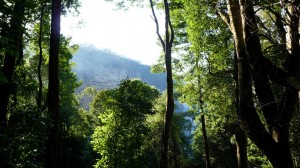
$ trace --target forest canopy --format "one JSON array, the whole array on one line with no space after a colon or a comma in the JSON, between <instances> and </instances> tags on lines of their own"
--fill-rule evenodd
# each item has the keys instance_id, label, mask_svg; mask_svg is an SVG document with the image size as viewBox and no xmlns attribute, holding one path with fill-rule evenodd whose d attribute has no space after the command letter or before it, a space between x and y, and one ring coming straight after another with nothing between
<instances>
[{"instance_id":1,"label":"forest canopy","mask_svg":"<svg viewBox=\"0 0 300 168\"><path fill-rule=\"evenodd\" d=\"M76 15L80 10L80 1L74 0L1 0L0 8L0 167L44 167L53 168L62 167L149 168L165 168L222 167L235 168L258 167L291 168L300 167L300 117L299 113L300 65L300 0L263 0L259 1L243 0L151 0L147 1L123 0L106 0L116 3L119 8L129 9L134 5L149 4L145 7L152 12L153 26L156 30L158 43L162 51L160 59L152 67L152 72L163 73L165 87L156 88L145 82L156 79L146 75L140 79L124 78L116 85L102 89L99 82L96 87L84 85L78 90L82 83L74 71L73 57L81 47L73 43L71 37L66 37L60 33L61 15ZM91 80L100 73L107 78L117 73L102 71L90 71L83 80ZM128 61L132 66L125 69L142 75L140 64ZM163 25L157 18L158 11L164 14ZM118 61L106 67L123 66ZM94 69L84 66L79 69ZM88 58L92 52L86 52ZM102 53L112 57L112 54ZM104 82L109 81L103 77Z\"/></svg>"}]
</instances>

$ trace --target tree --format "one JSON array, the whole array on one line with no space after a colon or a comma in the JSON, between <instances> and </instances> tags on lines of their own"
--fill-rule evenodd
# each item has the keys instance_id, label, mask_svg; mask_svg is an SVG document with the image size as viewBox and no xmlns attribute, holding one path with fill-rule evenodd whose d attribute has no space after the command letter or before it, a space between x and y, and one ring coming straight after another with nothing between
<instances>
[{"instance_id":1,"label":"tree","mask_svg":"<svg viewBox=\"0 0 300 168\"><path fill-rule=\"evenodd\" d=\"M92 111L98 111L100 121L92 137L93 139L92 143L94 150L101 156L95 166L98 167L141 167L137 159L140 155L142 151L141 146L146 135L147 135L148 129L145 123L146 115L152 113L153 101L160 95L158 90L138 80L124 79L117 89L99 91L94 100L92 106Z\"/></svg>"},{"instance_id":2,"label":"tree","mask_svg":"<svg viewBox=\"0 0 300 168\"><path fill-rule=\"evenodd\" d=\"M43 55L43 49L42 45L43 35L43 26L44 16L46 4L45 5L43 1L42 3L43 3L40 10L40 17L38 41L39 51L39 55L38 72L38 79L39 85L37 97L37 102L38 110L41 111L42 109L42 103L43 85L42 77L41 70L42 72Z\"/></svg>"},{"instance_id":3,"label":"tree","mask_svg":"<svg viewBox=\"0 0 300 168\"><path fill-rule=\"evenodd\" d=\"M163 48L165 60L165 64L167 76L167 104L165 118L165 122L162 137L162 144L161 167L163 168L167 168L168 166L168 146L170 130L172 118L174 111L173 86L172 67L172 59L171 55L172 51L172 46L174 39L174 32L172 24L170 19L170 15L169 2L166 0L163 1L164 6L165 18L165 39L164 41L159 32L159 27L158 22L154 9L153 1L151 0L150 1L150 3L154 20L156 24L156 31L160 41Z\"/></svg>"},{"instance_id":4,"label":"tree","mask_svg":"<svg viewBox=\"0 0 300 168\"><path fill-rule=\"evenodd\" d=\"M184 53L181 55L188 55L183 60L185 61L189 59L195 67L200 66L204 67L202 71L209 73L206 74L195 70L195 68L183 68L184 71L194 74L190 77L191 85L195 84L195 80L191 80L196 75L200 75L205 79L208 75L221 76L227 74L227 78L232 78L236 77L237 110L240 123L250 139L262 150L272 163L274 167L279 166L287 161L286 165L290 165L291 161L288 142L289 124L297 103L297 85L298 59L293 55L299 52L299 37L294 36L299 32L297 27L299 19L295 17L300 14L295 6L299 5L297 1L277 3L271 3L267 1L254 2L248 1L226 1L204 1L200 0L191 2L182 1L182 6L187 13L184 18L187 23L187 28L188 38L191 45L188 43L182 47L191 48L192 53ZM236 60L236 68L234 68L234 50L232 50L231 37L225 34L225 36L219 36L227 30L223 25L219 24L221 18L224 20L233 35L234 45L237 57ZM241 138L236 138L239 149L245 154L245 137ZM246 154L244 157L240 157L239 162L246 167L247 163ZM273 158L285 153L285 161ZM218 41L223 42L227 47L223 49ZM230 87L232 90L231 98L234 98L234 87ZM215 15L217 6L220 17ZM186 73L178 73L186 78ZM270 142L262 141L269 137ZM218 83L220 83L221 78L216 78ZM204 93L209 91L203 87ZM209 104L209 100L203 102ZM216 105L215 99L212 103ZM183 82L187 85L187 80ZM255 92L251 90L255 87ZM229 83L234 86L232 81ZM189 98L194 99L191 95ZM200 10L197 6L201 6ZM215 57L218 55L223 57ZM190 86L190 90L194 86ZM264 117L264 121L260 120ZM274 152L270 152L273 148Z\"/></svg>"},{"instance_id":5,"label":"tree","mask_svg":"<svg viewBox=\"0 0 300 168\"><path fill-rule=\"evenodd\" d=\"M150 1L159 39L163 47L163 55L160 69L167 70L167 91L160 98L157 90L138 80L126 79L115 89L99 91L89 88L84 91L82 101L78 102L75 98L75 88L79 86L70 61L77 49L77 45L71 45L71 39L61 36L59 32L59 15L69 13L68 9L78 7L78 2L73 0L62 1L58 0L25 0L0 1L0 158L0 167L89 167L93 165L100 167L190 167L203 166L220 167L262 167L271 165L276 168L297 166L299 162L299 127L298 102L300 54L299 35L299 1L295 0L288 1L212 0L194 0ZM159 34L159 26L154 10L156 4L166 15L164 30L164 37ZM190 113L173 113L175 108L174 99L188 104ZM124 4L139 2L135 0L118 0ZM78 103L83 104L92 99L93 103L80 108ZM185 135L187 130L193 130L192 134ZM196 122L191 126L187 120ZM170 57L175 51L177 57Z\"/></svg>"},{"instance_id":6,"label":"tree","mask_svg":"<svg viewBox=\"0 0 300 168\"><path fill-rule=\"evenodd\" d=\"M233 153L233 145L226 142L225 137L230 140L235 131L231 128L234 126L235 118L230 114L235 111L234 100L234 96L233 63L231 63L233 56L232 47L230 43L230 33L224 24L218 19L214 8L212 7L213 1L183 1L175 1L172 7L172 20L174 24L174 28L177 35L175 39L176 44L175 49L176 54L179 55L178 59L173 59L176 63L175 76L176 83L175 88L180 101L188 104L196 117L195 121L196 125L196 129L194 135L194 151L201 162L196 163L201 165L203 156L206 162L206 166L218 167L223 166L231 167L235 165L233 156L221 156L216 153L221 152ZM207 123L209 130L203 129L206 128L205 115L209 121ZM216 147L218 143L222 144L223 148ZM211 132L218 132L223 135L212 134ZM221 128L210 127L212 124ZM226 133L222 132L221 129L227 129ZM209 152L208 147L214 148ZM214 160L218 160L216 163ZM224 118L225 120L219 119Z\"/></svg>"},{"instance_id":7,"label":"tree","mask_svg":"<svg viewBox=\"0 0 300 168\"><path fill-rule=\"evenodd\" d=\"M13 81L14 74L16 63L17 58L22 56L18 54L20 54L23 49L22 46L23 28L24 28L22 24L24 20L25 5L26 1L19 0L15 2L12 16L9 27L5 24L1 32L3 34L2 39L8 39L8 42L3 46L8 46L3 50L5 50L5 54L3 66L2 71L6 81L5 83L0 84L0 94L1 92L0 99L0 149L1 147L0 156L2 158L6 157L3 150L5 145L5 137L7 126L7 121L8 107ZM6 166L5 159L1 159L0 164ZM4 7L6 4L4 1L3 3Z\"/></svg>"},{"instance_id":8,"label":"tree","mask_svg":"<svg viewBox=\"0 0 300 168\"><path fill-rule=\"evenodd\" d=\"M290 41L291 47L285 51L290 51L286 59L288 63L286 67L287 73L265 57L262 48L260 38L258 34L258 23L256 14L254 10L253 2L248 0L244 1L242 0L238 2L231 0L227 0L230 21L228 23L233 34L237 55L238 79L237 83L239 96L238 101L239 110L238 115L241 127L246 131L248 137L260 148L270 161L273 167L293 167L293 163L290 150L289 141L289 127L292 116L296 109L296 105L298 100L297 95L297 91L288 80L288 75L297 78L297 73L299 70L298 60L294 54L299 53L299 38L294 37L294 33L298 33L298 28L293 28L297 22L288 22L289 35L285 41ZM282 8L287 5L289 9L284 17L282 14L274 9L266 7L267 10L276 16L280 16L283 20L285 16L290 20L297 16L300 12L291 6L297 5L298 2L294 1L286 5L284 1ZM274 91L273 82L282 86L281 95L279 98L274 96ZM264 124L261 120L258 113L259 109L254 103L255 99L258 101L264 118ZM264 7L264 1L256 5ZM255 95L252 94L252 86L255 90ZM275 25L280 28L278 21Z\"/></svg>"},{"instance_id":9,"label":"tree","mask_svg":"<svg viewBox=\"0 0 300 168\"><path fill-rule=\"evenodd\" d=\"M47 144L47 148L45 156L45 162L46 166L52 168L59 167L59 144L60 130L59 103L59 79L58 75L59 59L59 55L60 33L60 27L61 5L61 0L52 0L52 6L51 10L52 12L51 17L51 28L50 43L49 66L49 79L48 102L48 109L50 117L52 121L52 125L49 130L49 139Z\"/></svg>"},{"instance_id":10,"label":"tree","mask_svg":"<svg viewBox=\"0 0 300 168\"><path fill-rule=\"evenodd\" d=\"M168 167L193 167L193 155L191 147L191 143L192 139L190 131L192 130L192 123L190 119L191 117L190 113L181 110L183 109L181 104L175 105L175 111L174 115L172 119L172 124L170 129L170 133L168 157ZM153 113L148 114L145 122L149 130L147 134L144 138L142 148L143 149L138 161L142 163L141 165L146 168L159 167L161 158L160 146L162 142L162 138L161 133L163 131L164 123L164 115L166 107L165 100L167 96L167 92L163 92L163 94L154 101Z\"/></svg>"},{"instance_id":11,"label":"tree","mask_svg":"<svg viewBox=\"0 0 300 168\"><path fill-rule=\"evenodd\" d=\"M5 123L5 128L1 126L1 139L1 159L1 167L14 167L18 166L25 167L39 167L43 165L41 156L44 154L45 143L47 135L46 127L50 125L49 121L44 112L47 107L46 98L44 93L47 88L40 85L39 90L37 83L46 83L49 79L45 76L48 72L43 68L47 63L39 61L39 66L34 62L38 59L35 54L38 47L40 51L45 50L49 50L50 16L49 1L39 0L17 1L10 2L4 1L0 3L1 17L1 41L0 39L1 47L0 65L1 69L0 86L1 111L0 109L2 123ZM61 81L72 81L73 84L69 86L68 90L63 99L74 93L74 89L78 84L73 78L74 74ZM77 6L77 1L65 1L62 8L66 14L66 9ZM66 57L67 63L61 67L69 67L69 56ZM41 53L39 56L48 59L48 54ZM62 75L62 77L71 71L71 68L62 70L69 71ZM39 132L35 131L39 128ZM39 82L36 81L39 77ZM38 22L40 26L37 26ZM63 45L69 45L64 43Z\"/></svg>"}]
</instances>

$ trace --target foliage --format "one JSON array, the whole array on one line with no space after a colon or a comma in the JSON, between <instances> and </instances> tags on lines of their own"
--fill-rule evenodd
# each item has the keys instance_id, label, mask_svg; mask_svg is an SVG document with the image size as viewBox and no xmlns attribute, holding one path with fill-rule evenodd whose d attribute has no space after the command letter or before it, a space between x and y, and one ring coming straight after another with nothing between
<instances>
[{"instance_id":1,"label":"foliage","mask_svg":"<svg viewBox=\"0 0 300 168\"><path fill-rule=\"evenodd\" d=\"M194 164L193 162L194 156L191 147L192 138L190 133L192 129L191 117L192 117L189 113L177 110L179 108L176 108L176 113L174 115L170 132L169 147L169 167L174 167L178 166L183 167L190 167ZM161 133L163 129L164 121L164 116L166 104L165 105L166 95L165 91L159 98L155 100L154 111L156 113L147 115L146 124L150 130L148 134L144 139L142 147L142 154L138 160L145 165L142 167L159 167L160 160L161 156L161 147L162 139Z\"/></svg>"},{"instance_id":2,"label":"foliage","mask_svg":"<svg viewBox=\"0 0 300 168\"><path fill-rule=\"evenodd\" d=\"M270 163L260 150L256 147L254 143L250 141L248 141L248 154L249 166L254 167L260 166L261 167L266 168L270 168L272 167Z\"/></svg>"},{"instance_id":3,"label":"foliage","mask_svg":"<svg viewBox=\"0 0 300 168\"><path fill-rule=\"evenodd\" d=\"M17 109L11 114L9 122L8 138L7 141L8 142L5 150L9 151L7 154L8 164L12 167L43 167L43 154L45 146L45 142L47 137L46 130L49 121L47 117L44 113L40 115L36 115L36 107L26 104L22 104L24 105L19 105Z\"/></svg>"},{"instance_id":4,"label":"foliage","mask_svg":"<svg viewBox=\"0 0 300 168\"><path fill-rule=\"evenodd\" d=\"M5 151L6 161L8 167L44 167L44 155L46 143L48 136L47 129L52 126L49 117L45 110L47 109L47 100L48 68L50 25L50 1L44 1L28 0L25 4L25 19L22 21L24 26L21 31L24 32L23 38L20 37L22 45L20 47L21 52L16 56L16 66L14 70L14 76L9 104L7 132L5 143L5 148L1 148L1 152ZM60 52L61 56L60 67L61 93L61 101L63 124L70 126L71 122L71 118L75 115L78 105L75 99L74 94L75 88L79 86L76 76L72 71L72 65L70 62L72 56L76 51L76 46L70 46L70 39L61 36L61 48ZM14 14L13 8L18 1L2 1L1 14L3 14L3 18L1 18L1 23L11 18ZM42 52L41 77L43 86L42 91L42 110L37 107L38 102L37 95L39 91L38 86L39 85L37 68L39 63L39 56L42 48ZM3 23L1 26L1 46L6 46L7 38ZM2 70L4 63L5 52L10 52L5 48L1 48L0 66ZM70 9L74 7L78 7L78 1L66 1L69 5L64 6L64 9ZM7 82L1 69L0 78L0 85ZM69 134L67 129L63 129L63 135ZM41 48L38 46L41 38ZM43 25L41 30L39 25Z\"/></svg>"},{"instance_id":5,"label":"foliage","mask_svg":"<svg viewBox=\"0 0 300 168\"><path fill-rule=\"evenodd\" d=\"M137 165L136 158L140 155L142 142L148 131L148 129L144 123L147 114L152 113L153 100L159 95L159 91L138 80L124 79L117 89L99 91L95 97L94 102L93 100L91 111L97 111L99 115L99 126L97 126L92 137L93 139L92 143L95 151L100 155L100 159L96 163L95 167L138 167L141 165Z\"/></svg>"},{"instance_id":6,"label":"foliage","mask_svg":"<svg viewBox=\"0 0 300 168\"><path fill-rule=\"evenodd\" d=\"M235 110L234 93L233 66L232 62L233 58L232 47L230 43L230 33L226 27L217 17L213 8L205 1L183 1L175 1L172 10L172 17L175 29L178 35L176 39L175 51L180 56L175 60L177 64L176 75L176 89L178 98L181 102L186 103L190 106L190 111L195 116L193 120L195 122L193 134L193 140L194 164L198 166L205 166L204 146L200 120L201 115L206 115L206 125L210 156L212 167L235 167L236 163L235 154L235 145L229 141L234 136L236 119L234 116ZM224 57L225 54L230 57ZM225 153L229 155L222 155Z\"/></svg>"},{"instance_id":7,"label":"foliage","mask_svg":"<svg viewBox=\"0 0 300 168\"><path fill-rule=\"evenodd\" d=\"M83 86L75 96L76 89L81 85L73 71L75 64L70 61L78 59L78 70L86 70L83 75L78 73L78 77L85 81L97 76L97 72L93 67L96 63L101 71L109 71L110 76L117 73L119 78L128 70L130 76L135 76L151 81L153 85L159 86L155 81L164 80L165 74L147 78L142 75L148 73L149 67L139 65L138 63L116 57L111 53L103 52L103 57L95 57L99 53L92 49L85 49L79 50L79 54L86 55L83 59L94 58L93 63L77 58L76 52L80 48L73 44L70 38L60 36L60 53L59 71L60 93L60 163L61 167L139 167L151 168L160 166L162 136L166 106L166 93L161 94L158 90L136 79L124 79L115 89L103 90ZM205 167L203 135L201 129L200 116L205 115L210 156L212 167L237 167L236 160L236 148L234 135L238 126L237 111L237 86L234 80L236 76L234 40L228 26L223 22L221 14L228 14L225 1L189 0L169 0L171 20L175 33L174 45L172 51L176 55L173 59L174 85L175 83L174 96L177 101L188 106L189 112L179 110L179 102L172 120L168 150L169 161L168 167ZM20 17L22 25L11 31L11 22L18 12L15 8L20 1L0 1L0 86L11 84L11 92L9 96L8 114L3 119L7 119L7 130L0 132L1 146L0 153L8 167L48 167L44 163L46 146L52 121L47 113L47 104L51 6L50 0L26 0L25 7L24 20ZM285 18L289 9L283 9L277 1L259 1L254 2L260 42L263 54L272 64L286 72L290 71L290 54L286 47L288 35L289 17ZM300 161L299 136L299 114L295 113L290 124L290 134L289 141L295 167L299 166ZM248 141L248 161L249 167L271 167L270 163L263 153L253 143ZM291 83L297 86L298 78L292 73L284 86L277 84L268 77L276 102L283 98L285 94L284 88ZM62 0L62 15L77 14L80 4L78 0ZM6 55L15 56L12 83L4 72ZM141 0L106 0L115 2L119 8L127 8L132 5L144 6L146 2ZM255 90L253 100L261 120L263 110ZM157 65L152 68L154 72L165 72L164 60L162 56ZM15 40L19 42L17 51L10 49L11 42ZM158 9L163 9L163 3L154 2ZM21 35L18 40L12 38L15 32ZM109 75L104 77L103 82L110 81ZM165 87L160 85L161 92Z\"/></svg>"}]
</instances>

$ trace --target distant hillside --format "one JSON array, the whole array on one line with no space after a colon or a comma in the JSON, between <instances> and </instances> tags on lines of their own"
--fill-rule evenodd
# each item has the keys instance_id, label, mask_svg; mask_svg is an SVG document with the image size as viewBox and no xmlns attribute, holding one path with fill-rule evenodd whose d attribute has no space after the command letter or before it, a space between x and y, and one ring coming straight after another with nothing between
<instances>
[{"instance_id":1,"label":"distant hillside","mask_svg":"<svg viewBox=\"0 0 300 168\"><path fill-rule=\"evenodd\" d=\"M91 86L95 87L100 90L103 89L110 89L115 87L119 84L120 80L127 78L139 78L143 81L150 85L157 87L161 91L165 90L166 86L166 79L165 74L152 74L150 71L150 66L140 64L136 61L125 58L117 55L109 51L103 50L99 50L94 48L88 47L81 47L78 52L78 53L74 55L72 61L76 63L76 67L72 70L76 73L79 80L82 80L83 84L79 89L80 91L86 87Z\"/></svg>"}]
</instances>

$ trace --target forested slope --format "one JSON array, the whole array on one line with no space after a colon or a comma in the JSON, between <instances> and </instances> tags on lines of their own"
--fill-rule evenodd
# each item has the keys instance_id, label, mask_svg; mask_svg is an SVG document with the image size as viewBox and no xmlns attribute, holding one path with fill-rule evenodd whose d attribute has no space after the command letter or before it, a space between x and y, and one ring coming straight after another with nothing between
<instances>
[{"instance_id":1,"label":"forested slope","mask_svg":"<svg viewBox=\"0 0 300 168\"><path fill-rule=\"evenodd\" d=\"M74 56L72 60L77 64L73 69L74 72L76 72L78 79L82 81L82 85L77 89L80 91L89 86L96 87L97 90L110 89L115 88L119 84L122 79L129 78L139 78L148 84L157 88L161 91L165 90L166 84L165 74L152 74L150 71L150 66L146 65L143 65L138 62L118 55L108 50L101 50L91 47L80 47L79 51Z\"/></svg>"}]
</instances>

